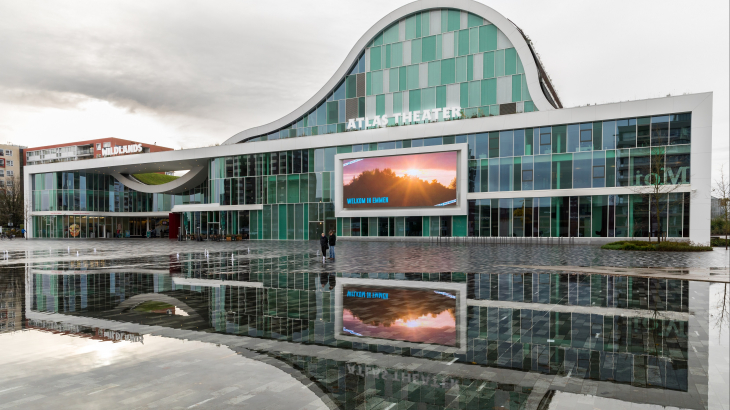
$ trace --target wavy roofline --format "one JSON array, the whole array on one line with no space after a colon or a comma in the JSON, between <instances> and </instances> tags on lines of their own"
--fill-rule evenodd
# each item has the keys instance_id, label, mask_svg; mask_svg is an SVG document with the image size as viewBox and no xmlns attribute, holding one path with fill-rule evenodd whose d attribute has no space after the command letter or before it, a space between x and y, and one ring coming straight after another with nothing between
<instances>
[{"instance_id":1,"label":"wavy roofline","mask_svg":"<svg viewBox=\"0 0 730 410\"><path fill-rule=\"evenodd\" d=\"M555 92L541 65L537 62L533 51L522 32L515 24L493 9L481 3L471 0L419 0L403 6L390 13L381 19L366 32L356 43L348 54L344 61L328 81L308 100L298 108L286 115L270 123L245 130L234 135L225 141L223 145L236 144L255 137L271 133L289 125L315 108L329 96L350 71L371 40L387 27L412 14L432 9L456 9L472 13L485 19L496 26L507 37L514 47L522 62L528 90L535 106L540 111L549 111L558 108L562 108ZM545 95L540 81L544 82L557 103L557 108Z\"/></svg>"}]
</instances>

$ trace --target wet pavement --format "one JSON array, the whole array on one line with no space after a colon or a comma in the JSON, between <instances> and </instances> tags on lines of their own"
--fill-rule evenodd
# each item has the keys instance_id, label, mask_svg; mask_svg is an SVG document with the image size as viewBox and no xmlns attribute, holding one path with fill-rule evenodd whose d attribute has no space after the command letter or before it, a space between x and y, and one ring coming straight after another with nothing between
<instances>
[{"instance_id":1,"label":"wet pavement","mask_svg":"<svg viewBox=\"0 0 730 410\"><path fill-rule=\"evenodd\" d=\"M313 242L179 242L163 240L14 241L0 242L0 302L0 386L0 408L72 408L441 409L622 409L676 408L729 410L730 354L730 291L727 251L690 254L605 251L596 246L460 243L337 242L338 261L323 263Z\"/></svg>"}]
</instances>

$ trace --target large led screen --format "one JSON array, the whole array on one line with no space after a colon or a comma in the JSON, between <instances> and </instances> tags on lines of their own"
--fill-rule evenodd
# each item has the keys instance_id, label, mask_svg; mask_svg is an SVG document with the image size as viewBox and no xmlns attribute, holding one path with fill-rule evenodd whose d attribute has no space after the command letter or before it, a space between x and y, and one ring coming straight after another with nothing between
<instances>
[{"instance_id":1,"label":"large led screen","mask_svg":"<svg viewBox=\"0 0 730 410\"><path fill-rule=\"evenodd\" d=\"M442 291L430 289L418 289L343 285L343 324L342 335L356 336L451 346L456 346L456 295L454 291Z\"/></svg>"},{"instance_id":2,"label":"large led screen","mask_svg":"<svg viewBox=\"0 0 730 410\"><path fill-rule=\"evenodd\" d=\"M457 151L442 152L350 159L343 161L343 209L455 206L456 206L457 190Z\"/></svg>"}]
</instances>

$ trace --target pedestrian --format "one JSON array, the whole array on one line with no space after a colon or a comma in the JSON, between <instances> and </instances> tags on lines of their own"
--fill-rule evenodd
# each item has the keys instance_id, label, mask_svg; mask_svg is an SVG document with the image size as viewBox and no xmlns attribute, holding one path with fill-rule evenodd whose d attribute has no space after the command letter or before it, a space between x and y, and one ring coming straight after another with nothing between
<instances>
[{"instance_id":1,"label":"pedestrian","mask_svg":"<svg viewBox=\"0 0 730 410\"><path fill-rule=\"evenodd\" d=\"M328 242L328 238L326 237L324 231L321 235L320 242L321 249L322 253L323 261L324 263L326 259L326 253L328 246L329 248Z\"/></svg>"},{"instance_id":2,"label":"pedestrian","mask_svg":"<svg viewBox=\"0 0 730 410\"><path fill-rule=\"evenodd\" d=\"M336 235L334 231L330 229L329 234L329 253L330 259L334 260L335 259L335 255Z\"/></svg>"},{"instance_id":3,"label":"pedestrian","mask_svg":"<svg viewBox=\"0 0 730 410\"><path fill-rule=\"evenodd\" d=\"M22 237L27 239L25 234L26 232L24 228L22 228L21 231Z\"/></svg>"}]
</instances>

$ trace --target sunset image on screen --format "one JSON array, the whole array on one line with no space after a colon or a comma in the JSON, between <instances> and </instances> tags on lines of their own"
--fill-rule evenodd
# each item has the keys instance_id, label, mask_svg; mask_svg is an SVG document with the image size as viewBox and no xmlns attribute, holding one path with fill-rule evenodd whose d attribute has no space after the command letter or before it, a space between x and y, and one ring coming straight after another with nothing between
<instances>
[{"instance_id":1,"label":"sunset image on screen","mask_svg":"<svg viewBox=\"0 0 730 410\"><path fill-rule=\"evenodd\" d=\"M357 336L452 346L456 346L456 295L452 292L423 289L404 289L368 286L344 286L343 291L343 324L342 335Z\"/></svg>"},{"instance_id":2,"label":"sunset image on screen","mask_svg":"<svg viewBox=\"0 0 730 410\"><path fill-rule=\"evenodd\" d=\"M456 206L457 153L452 151L406 155L343 160L343 208L376 208Z\"/></svg>"}]
</instances>

